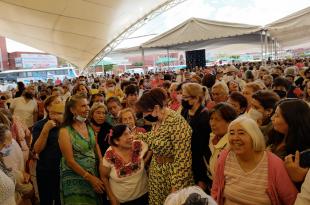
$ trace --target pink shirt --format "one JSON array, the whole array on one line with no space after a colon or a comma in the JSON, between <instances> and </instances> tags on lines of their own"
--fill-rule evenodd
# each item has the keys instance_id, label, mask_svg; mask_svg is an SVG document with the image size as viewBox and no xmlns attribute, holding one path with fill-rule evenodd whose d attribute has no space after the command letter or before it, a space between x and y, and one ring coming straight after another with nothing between
<instances>
[{"instance_id":1,"label":"pink shirt","mask_svg":"<svg viewBox=\"0 0 310 205\"><path fill-rule=\"evenodd\" d=\"M271 152L267 151L268 169L268 186L266 191L270 199L272 205L293 205L295 201L298 192L296 188L286 172L283 161ZM224 205L225 174L224 176L225 169L225 165L227 157L231 150L224 150L220 155L217 166L216 171L213 182L211 192L212 197L217 201L218 205Z\"/></svg>"}]
</instances>

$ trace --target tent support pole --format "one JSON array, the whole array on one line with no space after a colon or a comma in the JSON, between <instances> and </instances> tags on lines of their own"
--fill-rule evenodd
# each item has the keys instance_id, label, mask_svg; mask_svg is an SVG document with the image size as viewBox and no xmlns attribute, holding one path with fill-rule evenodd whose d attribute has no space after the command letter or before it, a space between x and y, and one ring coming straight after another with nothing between
<instances>
[{"instance_id":1,"label":"tent support pole","mask_svg":"<svg viewBox=\"0 0 310 205\"><path fill-rule=\"evenodd\" d=\"M264 63L264 48L263 35L264 31L262 29L261 33L260 38L261 36L261 59L263 65Z\"/></svg>"},{"instance_id":2,"label":"tent support pole","mask_svg":"<svg viewBox=\"0 0 310 205\"><path fill-rule=\"evenodd\" d=\"M278 60L278 49L277 40L275 40L275 59Z\"/></svg>"},{"instance_id":3,"label":"tent support pole","mask_svg":"<svg viewBox=\"0 0 310 205\"><path fill-rule=\"evenodd\" d=\"M266 68L268 57L268 37L267 32L266 30L265 37L265 58L264 65Z\"/></svg>"},{"instance_id":4,"label":"tent support pole","mask_svg":"<svg viewBox=\"0 0 310 205\"><path fill-rule=\"evenodd\" d=\"M167 48L167 52L168 60L168 71L170 68L170 59L169 48Z\"/></svg>"},{"instance_id":5,"label":"tent support pole","mask_svg":"<svg viewBox=\"0 0 310 205\"><path fill-rule=\"evenodd\" d=\"M145 63L145 57L144 48L141 48L142 62L142 66L144 70L144 72L146 72Z\"/></svg>"}]
</instances>

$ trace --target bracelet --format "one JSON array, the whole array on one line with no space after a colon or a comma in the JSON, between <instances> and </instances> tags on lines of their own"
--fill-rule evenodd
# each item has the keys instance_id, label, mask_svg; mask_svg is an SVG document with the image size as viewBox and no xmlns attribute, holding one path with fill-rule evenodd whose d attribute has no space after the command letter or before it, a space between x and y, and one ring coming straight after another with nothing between
<instances>
[{"instance_id":1,"label":"bracelet","mask_svg":"<svg viewBox=\"0 0 310 205\"><path fill-rule=\"evenodd\" d=\"M84 179L86 179L86 178L89 174L90 173L86 171L84 175L83 176Z\"/></svg>"}]
</instances>

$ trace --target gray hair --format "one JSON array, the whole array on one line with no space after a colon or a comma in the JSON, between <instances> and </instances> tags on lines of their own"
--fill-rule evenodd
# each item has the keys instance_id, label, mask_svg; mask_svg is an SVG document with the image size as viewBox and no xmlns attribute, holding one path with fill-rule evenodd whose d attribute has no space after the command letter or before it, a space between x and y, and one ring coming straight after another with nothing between
<instances>
[{"instance_id":1,"label":"gray hair","mask_svg":"<svg viewBox=\"0 0 310 205\"><path fill-rule=\"evenodd\" d=\"M266 145L264 136L259 127L257 123L252 119L244 115L239 117L238 118L231 122L228 128L228 133L230 137L229 129L230 131L231 127L237 124L239 124L245 131L251 137L253 145L253 150L256 151L263 151L266 149Z\"/></svg>"}]
</instances>

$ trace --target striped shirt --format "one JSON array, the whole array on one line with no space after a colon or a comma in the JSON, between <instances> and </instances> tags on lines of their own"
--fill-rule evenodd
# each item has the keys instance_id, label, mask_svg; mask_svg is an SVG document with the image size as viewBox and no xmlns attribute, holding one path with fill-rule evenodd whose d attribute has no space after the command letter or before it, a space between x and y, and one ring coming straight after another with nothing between
<instances>
[{"instance_id":1,"label":"striped shirt","mask_svg":"<svg viewBox=\"0 0 310 205\"><path fill-rule=\"evenodd\" d=\"M224 173L225 181L224 195L225 201L224 205L270 205L271 202L267 194L268 180L268 164L267 157L265 151L261 160L255 168L249 172L245 172L240 166L237 160L236 156L234 152L230 152L227 158L225 165Z\"/></svg>"}]
</instances>

